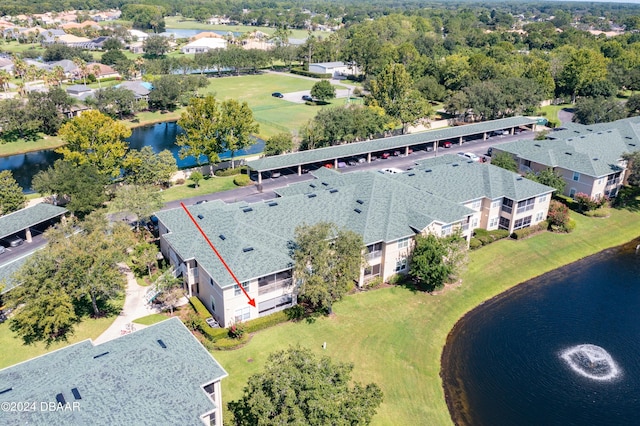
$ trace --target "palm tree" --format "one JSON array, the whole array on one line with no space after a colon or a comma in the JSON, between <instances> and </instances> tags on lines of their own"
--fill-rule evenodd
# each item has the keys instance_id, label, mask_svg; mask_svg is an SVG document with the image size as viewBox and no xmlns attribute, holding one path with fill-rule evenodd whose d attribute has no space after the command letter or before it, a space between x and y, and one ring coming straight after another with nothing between
<instances>
[{"instance_id":1,"label":"palm tree","mask_svg":"<svg viewBox=\"0 0 640 426\"><path fill-rule=\"evenodd\" d=\"M65 74L64 70L61 66L57 65L59 66L54 66L52 70L52 74L59 87L62 83L65 78Z\"/></svg>"},{"instance_id":2,"label":"palm tree","mask_svg":"<svg viewBox=\"0 0 640 426\"><path fill-rule=\"evenodd\" d=\"M77 66L84 80L84 84L86 85L86 79L87 67L86 62L82 59L77 57L73 59L74 64Z\"/></svg>"},{"instance_id":3,"label":"palm tree","mask_svg":"<svg viewBox=\"0 0 640 426\"><path fill-rule=\"evenodd\" d=\"M3 90L5 93L7 90L8 84L11 79L11 77L8 71L6 70L0 70L0 86Z\"/></svg>"},{"instance_id":4,"label":"palm tree","mask_svg":"<svg viewBox=\"0 0 640 426\"><path fill-rule=\"evenodd\" d=\"M97 80L99 84L99 88L101 88L100 76L101 72L100 74L101 69L99 63L98 65L97 63L92 66L92 69Z\"/></svg>"},{"instance_id":5,"label":"palm tree","mask_svg":"<svg viewBox=\"0 0 640 426\"><path fill-rule=\"evenodd\" d=\"M140 56L135 59L135 64L137 68L140 73L140 77L142 77L145 63L145 59L142 57Z\"/></svg>"},{"instance_id":6,"label":"palm tree","mask_svg":"<svg viewBox=\"0 0 640 426\"><path fill-rule=\"evenodd\" d=\"M18 76L24 80L24 76L27 68L27 64L20 57L14 54L13 59L13 64L14 75Z\"/></svg>"}]
</instances>

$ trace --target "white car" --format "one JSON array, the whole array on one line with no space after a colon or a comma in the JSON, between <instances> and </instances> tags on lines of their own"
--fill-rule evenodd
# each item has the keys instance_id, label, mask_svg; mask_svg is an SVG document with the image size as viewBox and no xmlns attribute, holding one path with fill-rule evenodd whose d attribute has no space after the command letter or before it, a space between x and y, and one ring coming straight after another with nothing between
<instances>
[{"instance_id":1,"label":"white car","mask_svg":"<svg viewBox=\"0 0 640 426\"><path fill-rule=\"evenodd\" d=\"M464 152L464 153L461 152L457 154L460 156L469 159L475 162L480 162L480 159L476 154L468 152Z\"/></svg>"}]
</instances>

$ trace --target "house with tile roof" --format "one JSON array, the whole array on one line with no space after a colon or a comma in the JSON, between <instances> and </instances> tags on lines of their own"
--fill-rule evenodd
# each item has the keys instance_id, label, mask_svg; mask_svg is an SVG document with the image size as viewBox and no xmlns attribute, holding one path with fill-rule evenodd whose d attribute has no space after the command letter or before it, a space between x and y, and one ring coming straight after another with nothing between
<instances>
[{"instance_id":1,"label":"house with tile roof","mask_svg":"<svg viewBox=\"0 0 640 426\"><path fill-rule=\"evenodd\" d=\"M222 425L222 407L221 382L228 374L182 323L175 317L98 345L86 340L0 370L0 404L29 401L29 407L14 411L4 410L0 416L3 424L83 425L94 424Z\"/></svg>"},{"instance_id":2,"label":"house with tile roof","mask_svg":"<svg viewBox=\"0 0 640 426\"><path fill-rule=\"evenodd\" d=\"M564 130L550 133L547 140L531 141L517 141L506 143L493 147L494 152L507 152L513 155L518 163L521 172L538 172L547 168L551 168L563 177L566 183L564 194L571 197L578 193L584 193L596 200L603 196L614 197L623 185L628 164L622 158L623 154L640 150L640 117L632 117L613 122L588 125L573 123L564 126Z\"/></svg>"},{"instance_id":3,"label":"house with tile roof","mask_svg":"<svg viewBox=\"0 0 640 426\"><path fill-rule=\"evenodd\" d=\"M278 198L258 203L239 202L230 204L218 201L194 205L187 208L250 296L256 300L256 308L248 306L246 297L182 208L158 212L161 251L175 269L177 275L182 275L186 292L202 301L217 321L225 326L266 315L291 306L297 302L297 290L292 278L292 261L290 250L297 226L328 222L361 235L366 246L367 267L362 269L357 285L361 285L379 276L385 280L398 273L406 273L414 237L422 232L445 236L458 230L469 240L474 228L514 230L532 225L546 219L550 196L554 189L525 179L514 173L489 165L465 161L456 155L447 155L421 163L409 172L392 174L373 172L340 173L324 168L312 172L316 180L291 185L277 190Z\"/></svg>"}]
</instances>

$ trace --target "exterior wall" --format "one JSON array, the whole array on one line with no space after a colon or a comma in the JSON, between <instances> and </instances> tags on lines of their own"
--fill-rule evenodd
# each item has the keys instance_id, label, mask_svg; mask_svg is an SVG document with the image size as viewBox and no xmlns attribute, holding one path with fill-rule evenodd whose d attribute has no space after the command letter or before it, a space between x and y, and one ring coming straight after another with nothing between
<instances>
[{"instance_id":1,"label":"exterior wall","mask_svg":"<svg viewBox=\"0 0 640 426\"><path fill-rule=\"evenodd\" d=\"M383 255L381 261L381 276L383 281L387 281L390 277L399 273L405 273L408 271L409 261L409 256L414 245L414 239L411 237L406 238L383 244Z\"/></svg>"},{"instance_id":2,"label":"exterior wall","mask_svg":"<svg viewBox=\"0 0 640 426\"><path fill-rule=\"evenodd\" d=\"M591 176L588 176L583 174L579 174L578 180L573 180L573 171L565 169L559 167L555 169L564 179L566 183L565 189L563 194L571 197L573 188L574 194L582 192L590 196L594 196L594 184L597 179Z\"/></svg>"},{"instance_id":3,"label":"exterior wall","mask_svg":"<svg viewBox=\"0 0 640 426\"><path fill-rule=\"evenodd\" d=\"M514 200L511 212L505 205L501 209L500 216L505 219L509 220L508 228L501 225L497 228L507 229L511 234L516 228L516 222L520 220L525 220L526 218L530 218L528 225L524 226L520 226L516 229L519 229L531 226L541 222L546 219L551 198L551 193L536 196L530 205L524 207L519 210L518 203L526 200Z\"/></svg>"},{"instance_id":4,"label":"exterior wall","mask_svg":"<svg viewBox=\"0 0 640 426\"><path fill-rule=\"evenodd\" d=\"M223 425L223 417L222 392L221 383L219 380L211 384L203 386L203 390L214 403L216 407L212 412L207 413L200 417L205 425Z\"/></svg>"}]
</instances>

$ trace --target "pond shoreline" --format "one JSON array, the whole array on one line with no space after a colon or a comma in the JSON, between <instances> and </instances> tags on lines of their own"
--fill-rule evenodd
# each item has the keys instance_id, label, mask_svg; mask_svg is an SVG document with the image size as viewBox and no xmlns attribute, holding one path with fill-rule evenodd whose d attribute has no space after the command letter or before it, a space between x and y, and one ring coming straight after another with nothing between
<instances>
[{"instance_id":1,"label":"pond shoreline","mask_svg":"<svg viewBox=\"0 0 640 426\"><path fill-rule=\"evenodd\" d=\"M452 355L452 341L460 337L459 333L466 332L465 328L479 310L489 309L491 306L518 295L519 293L533 291L530 287L538 282L539 278L552 274L556 274L567 268L591 258L601 257L614 252L634 251L640 244L640 235L625 243L607 248L556 268L541 275L523 281L484 301L465 312L456 322L447 335L440 357L440 370L439 374L445 401L452 423L458 426L466 426L473 425L474 418L464 388L460 383L465 381L463 375L457 373L461 366L455 365Z\"/></svg>"}]
</instances>

